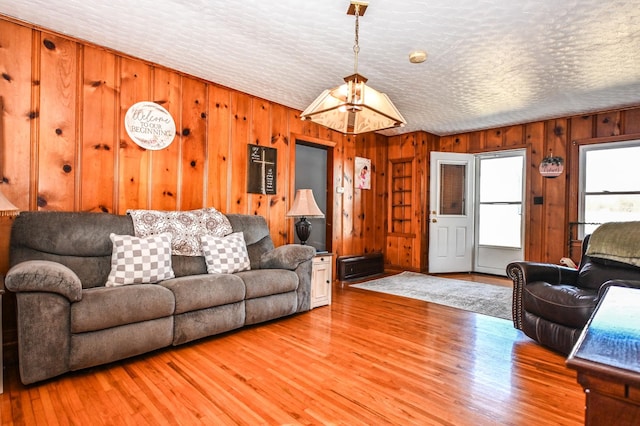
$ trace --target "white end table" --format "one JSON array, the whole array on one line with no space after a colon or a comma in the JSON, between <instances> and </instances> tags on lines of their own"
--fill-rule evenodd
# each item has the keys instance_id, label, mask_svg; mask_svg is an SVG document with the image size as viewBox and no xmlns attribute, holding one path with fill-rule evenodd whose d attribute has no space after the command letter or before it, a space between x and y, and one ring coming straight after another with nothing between
<instances>
[{"instance_id":1,"label":"white end table","mask_svg":"<svg viewBox=\"0 0 640 426\"><path fill-rule=\"evenodd\" d=\"M331 305L332 281L332 263L333 253L319 253L313 258L312 267L311 292L311 308L327 305Z\"/></svg>"}]
</instances>

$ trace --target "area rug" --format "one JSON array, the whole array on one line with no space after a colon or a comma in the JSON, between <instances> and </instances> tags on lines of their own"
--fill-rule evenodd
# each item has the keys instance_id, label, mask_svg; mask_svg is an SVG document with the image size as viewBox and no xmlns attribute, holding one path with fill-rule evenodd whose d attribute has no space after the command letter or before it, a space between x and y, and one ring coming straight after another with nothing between
<instances>
[{"instance_id":1,"label":"area rug","mask_svg":"<svg viewBox=\"0 0 640 426\"><path fill-rule=\"evenodd\" d=\"M508 320L512 320L512 288L508 287L439 277L411 272L403 272L399 274L352 285L352 287L422 300L429 302L461 309Z\"/></svg>"}]
</instances>

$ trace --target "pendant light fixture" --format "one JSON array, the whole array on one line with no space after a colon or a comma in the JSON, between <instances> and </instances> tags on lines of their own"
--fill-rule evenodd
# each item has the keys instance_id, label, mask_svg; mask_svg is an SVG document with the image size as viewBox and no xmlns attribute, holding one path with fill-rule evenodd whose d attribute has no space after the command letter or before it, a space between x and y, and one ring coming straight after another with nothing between
<instances>
[{"instance_id":1,"label":"pendant light fixture","mask_svg":"<svg viewBox=\"0 0 640 426\"><path fill-rule=\"evenodd\" d=\"M364 15L369 2L352 0L347 14L355 16L355 43L353 49L355 57L354 74L344 78L346 83L332 89L325 90L301 115L301 120L309 120L342 133L353 135L403 126L407 123L387 95L376 90L366 85L367 79L358 73L359 35L359 17Z\"/></svg>"}]
</instances>

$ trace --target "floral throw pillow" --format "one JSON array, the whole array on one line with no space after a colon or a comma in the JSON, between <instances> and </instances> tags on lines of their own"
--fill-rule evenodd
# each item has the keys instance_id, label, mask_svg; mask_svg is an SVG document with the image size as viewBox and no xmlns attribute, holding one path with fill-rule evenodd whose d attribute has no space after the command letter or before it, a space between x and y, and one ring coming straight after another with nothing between
<instances>
[{"instance_id":1,"label":"floral throw pillow","mask_svg":"<svg viewBox=\"0 0 640 426\"><path fill-rule=\"evenodd\" d=\"M136 237L146 237L166 232L172 233L172 251L173 255L196 256L202 256L200 245L200 236L206 234L222 236L232 233L232 227L226 216L212 207L197 210L183 211L137 210L127 210L132 219Z\"/></svg>"}]
</instances>

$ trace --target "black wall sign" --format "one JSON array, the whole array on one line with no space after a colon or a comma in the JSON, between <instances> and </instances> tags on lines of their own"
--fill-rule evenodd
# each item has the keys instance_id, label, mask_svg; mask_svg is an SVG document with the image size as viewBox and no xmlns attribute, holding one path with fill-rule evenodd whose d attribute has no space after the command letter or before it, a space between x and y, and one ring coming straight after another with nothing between
<instances>
[{"instance_id":1,"label":"black wall sign","mask_svg":"<svg viewBox=\"0 0 640 426\"><path fill-rule=\"evenodd\" d=\"M277 149L248 144L248 185L247 192L261 194L276 194L277 158Z\"/></svg>"}]
</instances>

